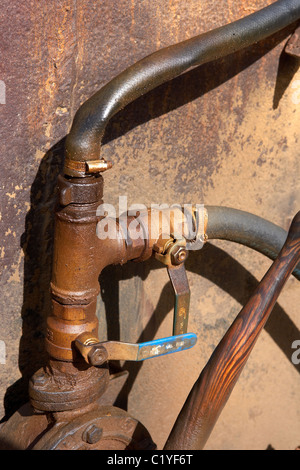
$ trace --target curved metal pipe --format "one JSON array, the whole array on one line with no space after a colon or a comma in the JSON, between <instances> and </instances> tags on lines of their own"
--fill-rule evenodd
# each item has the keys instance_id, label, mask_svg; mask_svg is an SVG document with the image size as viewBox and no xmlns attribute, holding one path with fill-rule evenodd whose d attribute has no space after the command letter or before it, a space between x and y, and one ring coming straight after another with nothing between
<instances>
[{"instance_id":1,"label":"curved metal pipe","mask_svg":"<svg viewBox=\"0 0 300 470\"><path fill-rule=\"evenodd\" d=\"M221 239L241 244L263 254L273 260L275 260L285 242L288 233L282 228L262 218L250 213L243 211L227 207L211 206L205 206L208 214L207 233L208 239ZM293 272L295 278L300 280L300 262Z\"/></svg>"},{"instance_id":2,"label":"curved metal pipe","mask_svg":"<svg viewBox=\"0 0 300 470\"><path fill-rule=\"evenodd\" d=\"M251 45L279 31L300 18L300 0L278 0L270 6L234 22L169 47L164 48L144 58L124 71L112 80L96 93L81 106L75 115L72 127L66 141L66 159L77 162L85 162L99 159L101 142L107 124L111 117L128 104L161 84L172 79L192 67L212 61ZM76 164L70 168L66 165L65 172L71 176L83 176L76 169Z\"/></svg>"}]
</instances>

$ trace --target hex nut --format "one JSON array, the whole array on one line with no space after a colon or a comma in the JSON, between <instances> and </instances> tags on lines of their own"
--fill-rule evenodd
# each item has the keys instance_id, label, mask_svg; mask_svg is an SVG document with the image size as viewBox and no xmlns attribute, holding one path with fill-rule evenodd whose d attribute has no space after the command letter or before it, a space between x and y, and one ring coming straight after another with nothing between
<instances>
[{"instance_id":1,"label":"hex nut","mask_svg":"<svg viewBox=\"0 0 300 470\"><path fill-rule=\"evenodd\" d=\"M30 379L33 386L42 387L48 382L49 378L49 376L42 370L38 370Z\"/></svg>"},{"instance_id":2,"label":"hex nut","mask_svg":"<svg viewBox=\"0 0 300 470\"><path fill-rule=\"evenodd\" d=\"M102 365L108 358L108 354L106 349L102 346L97 345L92 347L88 354L88 360L91 365L96 366Z\"/></svg>"},{"instance_id":3,"label":"hex nut","mask_svg":"<svg viewBox=\"0 0 300 470\"><path fill-rule=\"evenodd\" d=\"M82 435L82 439L86 442L90 444L94 444L98 442L101 438L103 433L103 430L94 424L92 424L86 428Z\"/></svg>"},{"instance_id":4,"label":"hex nut","mask_svg":"<svg viewBox=\"0 0 300 470\"><path fill-rule=\"evenodd\" d=\"M179 247L171 253L171 258L172 264L178 265L183 263L187 258L188 254L187 250L183 247Z\"/></svg>"}]
</instances>

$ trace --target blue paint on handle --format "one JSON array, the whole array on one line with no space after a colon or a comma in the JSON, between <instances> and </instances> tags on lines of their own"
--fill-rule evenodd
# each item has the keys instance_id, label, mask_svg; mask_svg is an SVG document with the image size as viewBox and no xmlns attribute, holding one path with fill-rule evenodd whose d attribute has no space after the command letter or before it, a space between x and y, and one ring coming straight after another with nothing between
<instances>
[{"instance_id":1,"label":"blue paint on handle","mask_svg":"<svg viewBox=\"0 0 300 470\"><path fill-rule=\"evenodd\" d=\"M188 333L180 335L172 336L138 344L139 347L136 360L139 361L151 358L158 357L163 355L170 354L184 350L189 349L195 345L197 341L197 336L193 333Z\"/></svg>"}]
</instances>

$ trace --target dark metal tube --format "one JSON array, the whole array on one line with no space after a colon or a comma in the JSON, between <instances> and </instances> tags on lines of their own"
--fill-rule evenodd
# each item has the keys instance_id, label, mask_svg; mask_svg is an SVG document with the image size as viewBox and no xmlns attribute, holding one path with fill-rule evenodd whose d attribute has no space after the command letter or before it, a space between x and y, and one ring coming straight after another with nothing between
<instances>
[{"instance_id":1,"label":"dark metal tube","mask_svg":"<svg viewBox=\"0 0 300 470\"><path fill-rule=\"evenodd\" d=\"M75 116L72 127L66 141L66 157L71 160L80 161L95 160L99 159L101 142L107 124L111 117L128 104L166 81L170 80L192 67L212 61L251 45L279 31L300 18L300 0L279 0L271 5L259 11L232 23L169 47L164 48L150 55L131 66L108 83L81 106Z\"/></svg>"},{"instance_id":2,"label":"dark metal tube","mask_svg":"<svg viewBox=\"0 0 300 470\"><path fill-rule=\"evenodd\" d=\"M238 243L253 249L274 260L277 256L285 242L288 233L282 228L262 218L247 212L227 207L211 206L204 206L207 210L208 216L207 233L208 239L220 239ZM293 276L300 281L300 265L299 263L293 272Z\"/></svg>"}]
</instances>

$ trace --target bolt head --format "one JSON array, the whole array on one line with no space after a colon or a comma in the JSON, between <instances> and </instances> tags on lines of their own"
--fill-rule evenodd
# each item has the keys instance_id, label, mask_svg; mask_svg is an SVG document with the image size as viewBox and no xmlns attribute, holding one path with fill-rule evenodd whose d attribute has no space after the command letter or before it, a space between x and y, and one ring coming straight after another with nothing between
<instances>
[{"instance_id":1,"label":"bolt head","mask_svg":"<svg viewBox=\"0 0 300 470\"><path fill-rule=\"evenodd\" d=\"M82 439L86 442L90 444L94 444L98 442L101 438L103 433L103 430L94 424L91 424L91 425L87 427L85 431L83 432Z\"/></svg>"},{"instance_id":2,"label":"bolt head","mask_svg":"<svg viewBox=\"0 0 300 470\"><path fill-rule=\"evenodd\" d=\"M41 387L45 385L48 381L49 377L43 370L39 370L31 377L31 381L33 385L34 386Z\"/></svg>"},{"instance_id":3,"label":"bolt head","mask_svg":"<svg viewBox=\"0 0 300 470\"><path fill-rule=\"evenodd\" d=\"M181 264L187 259L188 253L186 249L182 247L180 247L172 253L171 254L171 259L173 264L177 265Z\"/></svg>"},{"instance_id":4,"label":"bolt head","mask_svg":"<svg viewBox=\"0 0 300 470\"><path fill-rule=\"evenodd\" d=\"M106 350L103 346L93 346L88 354L88 359L90 364L94 366L98 366L103 364L108 358L108 354Z\"/></svg>"}]
</instances>

